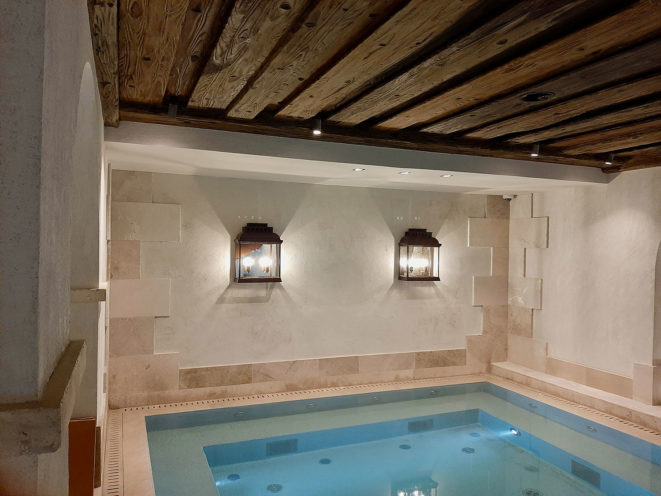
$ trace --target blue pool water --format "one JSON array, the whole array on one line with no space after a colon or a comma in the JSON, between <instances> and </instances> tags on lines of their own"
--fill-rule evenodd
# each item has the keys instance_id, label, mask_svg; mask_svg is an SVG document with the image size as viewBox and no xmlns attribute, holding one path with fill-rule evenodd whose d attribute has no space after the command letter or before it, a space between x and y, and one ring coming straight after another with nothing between
<instances>
[{"instance_id":1,"label":"blue pool water","mask_svg":"<svg viewBox=\"0 0 661 496\"><path fill-rule=\"evenodd\" d=\"M512 495L545 496L596 495L620 496L661 494L661 447L587 420L488 383L386 392L152 416L146 418L156 496L190 494L214 496L285 495L334 495L357 494L368 496Z\"/></svg>"}]
</instances>

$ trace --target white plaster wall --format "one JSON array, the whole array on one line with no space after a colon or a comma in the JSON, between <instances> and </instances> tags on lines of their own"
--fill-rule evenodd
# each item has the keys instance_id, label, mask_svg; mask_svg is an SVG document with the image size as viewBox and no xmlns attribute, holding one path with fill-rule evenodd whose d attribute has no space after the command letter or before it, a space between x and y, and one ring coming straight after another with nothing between
<instances>
[{"instance_id":1,"label":"white plaster wall","mask_svg":"<svg viewBox=\"0 0 661 496\"><path fill-rule=\"evenodd\" d=\"M542 308L534 315L534 337L547 341L549 356L631 377L634 362L651 364L653 351L655 263L661 236L661 167L619 174L608 186L573 188L535 194L533 201L534 216L549 216L549 248L542 250L527 250L528 277L543 277Z\"/></svg>"},{"instance_id":2,"label":"white plaster wall","mask_svg":"<svg viewBox=\"0 0 661 496\"><path fill-rule=\"evenodd\" d=\"M467 218L485 216L485 197L462 195L213 178L162 174L153 174L153 202L181 204L182 226L181 242L141 242L141 278L172 278L171 317L156 319L155 352L180 352L180 366L186 367L465 347L465 335L481 333L481 308L471 306L472 276L490 274L490 248L467 248ZM233 239L248 221L266 221L282 236L282 284L231 284L230 261ZM399 282L394 271L396 244L408 227L424 227L434 232L442 243L440 283Z\"/></svg>"}]
</instances>

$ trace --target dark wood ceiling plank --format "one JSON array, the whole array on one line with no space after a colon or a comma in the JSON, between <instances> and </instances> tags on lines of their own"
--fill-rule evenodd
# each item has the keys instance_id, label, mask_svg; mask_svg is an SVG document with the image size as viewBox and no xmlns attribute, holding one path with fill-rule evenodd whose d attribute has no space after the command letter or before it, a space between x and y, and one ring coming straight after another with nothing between
<instances>
[{"instance_id":1,"label":"dark wood ceiling plank","mask_svg":"<svg viewBox=\"0 0 661 496\"><path fill-rule=\"evenodd\" d=\"M646 0L639 0L632 5L609 17L545 45L458 86L434 96L419 104L407 109L379 124L379 128L392 129L401 129L433 122L489 100L589 62L651 38L661 33L661 5L656 5Z\"/></svg>"},{"instance_id":2,"label":"dark wood ceiling plank","mask_svg":"<svg viewBox=\"0 0 661 496\"><path fill-rule=\"evenodd\" d=\"M551 145L554 150L562 150L562 152L570 155L591 154L605 153L654 143L661 141L661 118L652 120L579 135L555 142Z\"/></svg>"},{"instance_id":3,"label":"dark wood ceiling plank","mask_svg":"<svg viewBox=\"0 0 661 496\"><path fill-rule=\"evenodd\" d=\"M102 109L105 125L117 127L119 123L119 91L118 68L118 46L117 1L109 2L105 0L91 0L88 4L91 31L95 64Z\"/></svg>"},{"instance_id":4,"label":"dark wood ceiling plank","mask_svg":"<svg viewBox=\"0 0 661 496\"><path fill-rule=\"evenodd\" d=\"M307 5L307 0L266 1L258 0L237 0L210 58L190 97L189 106L196 108L204 108L225 109L239 93L260 67L285 33Z\"/></svg>"},{"instance_id":5,"label":"dark wood ceiling plank","mask_svg":"<svg viewBox=\"0 0 661 496\"><path fill-rule=\"evenodd\" d=\"M387 17L393 7L393 0L318 0L300 27L270 62L266 68L229 109L228 113L230 117L248 119L253 118L270 105L278 105L299 86L337 53L356 43L370 28L374 28Z\"/></svg>"},{"instance_id":6,"label":"dark wood ceiling plank","mask_svg":"<svg viewBox=\"0 0 661 496\"><path fill-rule=\"evenodd\" d=\"M205 53L208 53L209 48L216 43L217 39L211 39L220 31L217 24L222 21L221 17L231 0L190 0L183 23L181 34L167 84L166 93L167 97L177 97L178 101L185 103L189 98L195 84L205 62Z\"/></svg>"},{"instance_id":7,"label":"dark wood ceiling plank","mask_svg":"<svg viewBox=\"0 0 661 496\"><path fill-rule=\"evenodd\" d=\"M371 129L349 128L324 122L324 133L320 136L313 136L308 125L300 121L267 119L262 117L252 120L233 120L207 116L178 113L175 117L171 117L164 111L149 111L142 109L132 109L125 106L119 111L121 119L127 121L161 124L249 133L324 141L445 153L484 156L530 161L530 150L528 146L514 145L484 140L472 140L408 131L383 131ZM594 167L602 167L603 159L597 156L589 156L573 157L549 151L539 158L539 163L545 162Z\"/></svg>"},{"instance_id":8,"label":"dark wood ceiling plank","mask_svg":"<svg viewBox=\"0 0 661 496\"><path fill-rule=\"evenodd\" d=\"M532 143L541 142L549 140L619 125L629 122L645 119L657 116L661 116L661 100L655 100L646 103L578 120L571 121L520 137L509 141L519 143Z\"/></svg>"},{"instance_id":9,"label":"dark wood ceiling plank","mask_svg":"<svg viewBox=\"0 0 661 496\"><path fill-rule=\"evenodd\" d=\"M128 0L120 2L119 34L120 38L120 97L122 101L155 104L161 103L165 94L166 87L182 28L189 0L165 0L157 8L147 0Z\"/></svg>"},{"instance_id":10,"label":"dark wood ceiling plank","mask_svg":"<svg viewBox=\"0 0 661 496\"><path fill-rule=\"evenodd\" d=\"M575 2L536 0L520 2L464 37L395 78L367 93L332 116L331 121L348 125L355 125L403 106L419 97L495 58L501 57L541 36L561 27L574 18L585 14L585 9L593 9L598 3L586 1Z\"/></svg>"},{"instance_id":11,"label":"dark wood ceiling plank","mask_svg":"<svg viewBox=\"0 0 661 496\"><path fill-rule=\"evenodd\" d=\"M478 4L480 0L451 0L439 2L430 2L426 0L412 0L382 25L377 30L320 78L300 94L277 114L282 117L301 119L311 118L323 111L328 111L346 101L364 88L382 73L391 70L403 61L424 49L425 45L455 27L455 23Z\"/></svg>"},{"instance_id":12,"label":"dark wood ceiling plank","mask_svg":"<svg viewBox=\"0 0 661 496\"><path fill-rule=\"evenodd\" d=\"M633 81L629 81L534 111L519 115L470 132L465 136L484 139L491 139L511 134L527 132L582 115L588 112L614 105L622 104L629 101L661 92L661 73ZM497 114L508 115L521 108L521 103L525 108L528 102L523 102L520 94L493 103L489 111L480 107L474 111L491 116ZM621 65L622 59L617 55L612 58L614 64L598 82L608 84L612 78L614 66L618 75L625 69L628 75L640 69L640 63L645 68L656 59L642 53L638 63ZM577 71L555 83L544 83L539 88L548 88L552 85L564 93L569 88L576 90L576 82L567 81L573 79L579 80L578 76L581 71ZM525 143L538 141L534 133L521 136L513 141ZM661 41L652 49L661 51ZM661 69L661 59L657 62Z\"/></svg>"}]
</instances>

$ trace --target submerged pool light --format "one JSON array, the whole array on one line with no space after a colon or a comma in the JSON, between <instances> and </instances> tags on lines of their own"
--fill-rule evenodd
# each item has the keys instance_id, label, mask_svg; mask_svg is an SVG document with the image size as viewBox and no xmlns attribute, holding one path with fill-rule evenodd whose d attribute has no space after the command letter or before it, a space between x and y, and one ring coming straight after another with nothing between
<instances>
[{"instance_id":1,"label":"submerged pool light","mask_svg":"<svg viewBox=\"0 0 661 496\"><path fill-rule=\"evenodd\" d=\"M520 436L521 434L519 430L514 427L511 427L510 429L510 433L511 433L515 436Z\"/></svg>"}]
</instances>

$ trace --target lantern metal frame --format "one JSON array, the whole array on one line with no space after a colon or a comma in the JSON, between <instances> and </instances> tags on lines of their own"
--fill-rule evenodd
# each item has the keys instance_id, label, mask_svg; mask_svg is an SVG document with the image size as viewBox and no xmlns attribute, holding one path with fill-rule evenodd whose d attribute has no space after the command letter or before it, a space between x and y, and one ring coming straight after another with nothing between
<instances>
[{"instance_id":1,"label":"lantern metal frame","mask_svg":"<svg viewBox=\"0 0 661 496\"><path fill-rule=\"evenodd\" d=\"M426 229L410 228L401 239L399 243L399 254L397 262L398 266L398 276L399 280L410 281L440 281L439 272L441 243ZM423 248L428 248L432 249L430 275L428 276L412 276L408 275L412 272L412 248L416 247ZM406 268L402 276L402 261L406 260Z\"/></svg>"},{"instance_id":2,"label":"lantern metal frame","mask_svg":"<svg viewBox=\"0 0 661 496\"><path fill-rule=\"evenodd\" d=\"M234 268L234 281L238 283L253 283L276 282L282 282L281 275L281 247L282 241L279 235L273 232L273 228L264 223L248 223L235 239ZM258 245L273 245L273 251L270 277L250 277L242 276L242 261L246 255L244 251Z\"/></svg>"}]
</instances>

